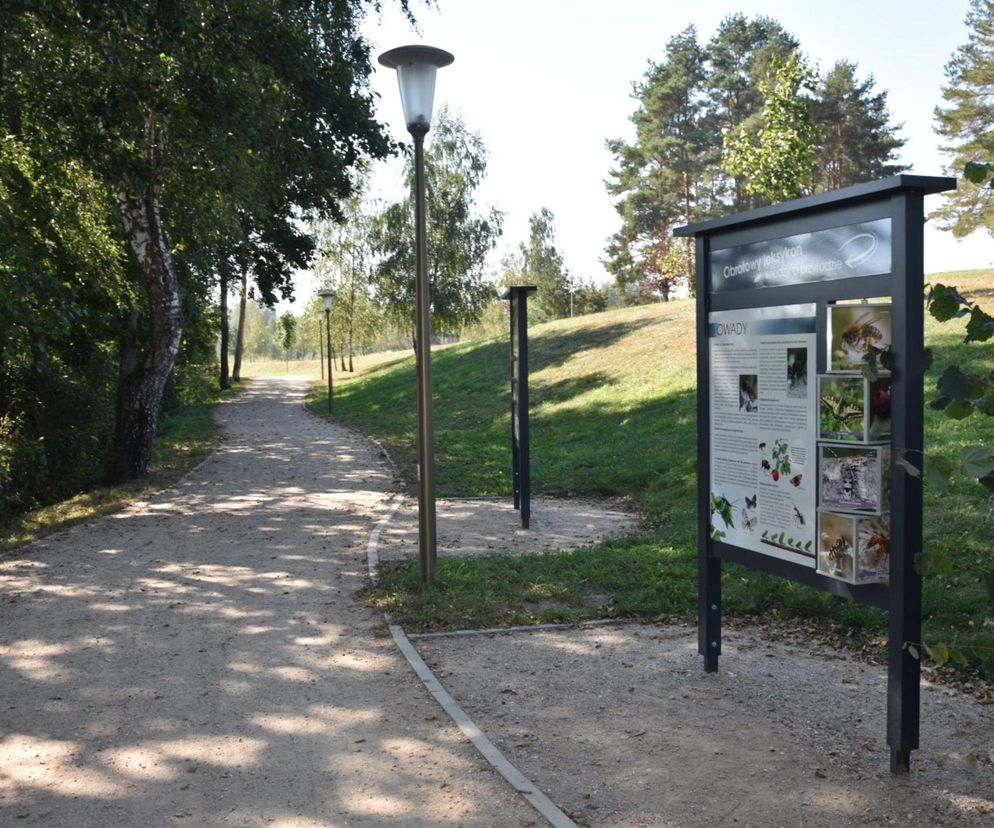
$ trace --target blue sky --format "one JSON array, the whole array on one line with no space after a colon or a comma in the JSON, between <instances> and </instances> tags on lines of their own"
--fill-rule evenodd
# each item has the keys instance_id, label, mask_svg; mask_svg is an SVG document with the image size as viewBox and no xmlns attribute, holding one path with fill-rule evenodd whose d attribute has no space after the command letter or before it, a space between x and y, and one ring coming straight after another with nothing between
<instances>
[{"instance_id":1,"label":"blue sky","mask_svg":"<svg viewBox=\"0 0 994 828\"><path fill-rule=\"evenodd\" d=\"M577 276L602 281L608 278L600 262L607 238L618 228L618 219L603 184L613 163L604 141L613 137L631 138L632 84L641 78L650 60L662 60L667 39L693 23L702 42L710 38L723 18L734 12L773 17L797 37L805 54L824 71L840 58L857 62L859 77L874 74L878 91L887 90L892 121L905 124L900 134L908 140L901 157L917 174L944 174L939 138L933 131L933 109L941 100L944 64L969 35L964 23L969 0L903 0L835 0L831 3L777 0L747 4L709 0L687 3L635 0L444 0L431 10L414 4L420 31L415 32L388 0L381 15L369 17L364 30L378 52L409 43L425 43L452 51L456 62L438 73L435 110L446 104L461 113L472 130L480 132L490 152L488 178L479 193L481 203L506 212L505 230L498 254L514 250L527 234L528 216L545 205L555 214L559 246L568 266ZM927 272L994 265L994 239L981 233L961 242L927 224L925 253ZM377 67L372 84L380 99L380 117L400 140L406 138L394 71ZM396 162L380 166L373 181L377 194L389 198L400 196L400 165ZM936 195L926 207L940 203Z\"/></svg>"}]
</instances>

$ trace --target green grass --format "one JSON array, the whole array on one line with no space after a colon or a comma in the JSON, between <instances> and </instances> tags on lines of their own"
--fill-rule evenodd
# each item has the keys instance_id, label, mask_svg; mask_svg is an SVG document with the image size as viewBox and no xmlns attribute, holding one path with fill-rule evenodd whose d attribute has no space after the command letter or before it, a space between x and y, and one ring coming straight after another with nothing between
<instances>
[{"instance_id":1,"label":"green grass","mask_svg":"<svg viewBox=\"0 0 994 828\"><path fill-rule=\"evenodd\" d=\"M422 592L414 563L383 566L381 582L369 596L393 612L401 622L420 629L615 616L635 617L690 616L696 612L696 499L695 319L692 300L613 311L533 327L530 333L532 489L545 494L621 497L646 516L647 535L569 554L531 557L501 556L476 559L440 559L438 586ZM440 496L510 495L508 352L507 338L455 345L433 353L437 481ZM956 480L947 494L926 493L925 550L942 551L953 564L951 571L927 576L924 593L926 640L944 641L969 653L975 664L986 660L981 635L994 633L994 620L981 572L994 570L994 499L971 480ZM409 356L374 372L341 381L336 374L335 417L377 437L389 446L406 480L414 481L414 364ZM821 619L826 626L882 642L886 629L884 613L786 581L727 565L724 584L727 612L742 615L764 614ZM926 384L929 396L943 367L952 360L975 372L990 371L990 345L962 345L962 323L937 323L928 318L925 334L937 357ZM960 446L991 440L992 422L979 414L958 423L931 409L927 413L927 448L951 455ZM989 310L994 306L994 271L934 275L931 280L955 285ZM326 392L316 385L309 402L318 414L327 408Z\"/></svg>"},{"instance_id":2,"label":"green grass","mask_svg":"<svg viewBox=\"0 0 994 828\"><path fill-rule=\"evenodd\" d=\"M95 488L63 501L33 510L0 527L0 550L7 550L99 516L115 512L177 482L184 474L208 456L218 446L219 430L212 416L213 409L221 399L239 391L236 387L226 392L215 391L203 402L185 406L175 414L163 417L160 423L160 433L156 438L149 474L145 479L122 485Z\"/></svg>"}]
</instances>

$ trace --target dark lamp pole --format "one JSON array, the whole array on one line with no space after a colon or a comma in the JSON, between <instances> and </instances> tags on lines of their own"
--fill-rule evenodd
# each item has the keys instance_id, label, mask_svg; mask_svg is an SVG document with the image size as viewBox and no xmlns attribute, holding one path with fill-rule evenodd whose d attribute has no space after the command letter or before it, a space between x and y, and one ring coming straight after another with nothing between
<instances>
[{"instance_id":1,"label":"dark lamp pole","mask_svg":"<svg viewBox=\"0 0 994 828\"><path fill-rule=\"evenodd\" d=\"M324 369L324 348L322 328L321 324L322 322L322 314L319 312L316 316L318 322L319 342L320 378L323 380L325 376Z\"/></svg>"},{"instance_id":2,"label":"dark lamp pole","mask_svg":"<svg viewBox=\"0 0 994 828\"><path fill-rule=\"evenodd\" d=\"M394 49L379 55L379 64L396 70L406 125L415 145L416 322L417 418L419 472L419 554L422 583L435 582L437 557L432 408L431 335L427 271L426 221L424 159L424 138L430 128L437 68L452 64L453 54L433 47L414 45Z\"/></svg>"},{"instance_id":3,"label":"dark lamp pole","mask_svg":"<svg viewBox=\"0 0 994 828\"><path fill-rule=\"evenodd\" d=\"M323 290L318 293L323 299L324 304L326 328L325 337L327 346L328 388L328 413L331 414L333 409L332 357L330 327L330 312L333 298L335 297L335 292L331 290Z\"/></svg>"}]
</instances>

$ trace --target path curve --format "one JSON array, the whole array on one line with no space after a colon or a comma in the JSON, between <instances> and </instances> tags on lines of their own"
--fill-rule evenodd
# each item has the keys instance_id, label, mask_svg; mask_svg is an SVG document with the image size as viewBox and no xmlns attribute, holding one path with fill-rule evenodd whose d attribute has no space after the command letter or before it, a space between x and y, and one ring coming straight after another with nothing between
<instances>
[{"instance_id":1,"label":"path curve","mask_svg":"<svg viewBox=\"0 0 994 828\"><path fill-rule=\"evenodd\" d=\"M29 545L0 566L0 824L271 826L534 826L535 814L489 767L438 710L396 651L380 616L354 602L353 593L363 582L365 545L374 524L389 508L392 476L376 449L354 433L311 416L301 406L307 380L261 379L217 410L226 437L220 449L179 484L144 503Z\"/></svg>"}]
</instances>

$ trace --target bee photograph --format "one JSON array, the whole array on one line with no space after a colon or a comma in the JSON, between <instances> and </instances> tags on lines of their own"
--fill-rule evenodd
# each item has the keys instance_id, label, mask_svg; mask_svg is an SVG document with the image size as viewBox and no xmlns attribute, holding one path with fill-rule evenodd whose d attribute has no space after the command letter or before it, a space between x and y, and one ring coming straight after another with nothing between
<instances>
[{"instance_id":1,"label":"bee photograph","mask_svg":"<svg viewBox=\"0 0 994 828\"><path fill-rule=\"evenodd\" d=\"M891 309L889 304L855 304L851 305L834 305L829 307L830 321L830 371L857 371L865 365L864 358L871 350L885 350L889 348L892 340Z\"/></svg>"},{"instance_id":2,"label":"bee photograph","mask_svg":"<svg viewBox=\"0 0 994 828\"><path fill-rule=\"evenodd\" d=\"M883 512L889 507L889 481L890 447L881 445L855 446L823 444L819 447L820 505L827 508L849 511Z\"/></svg>"}]
</instances>

